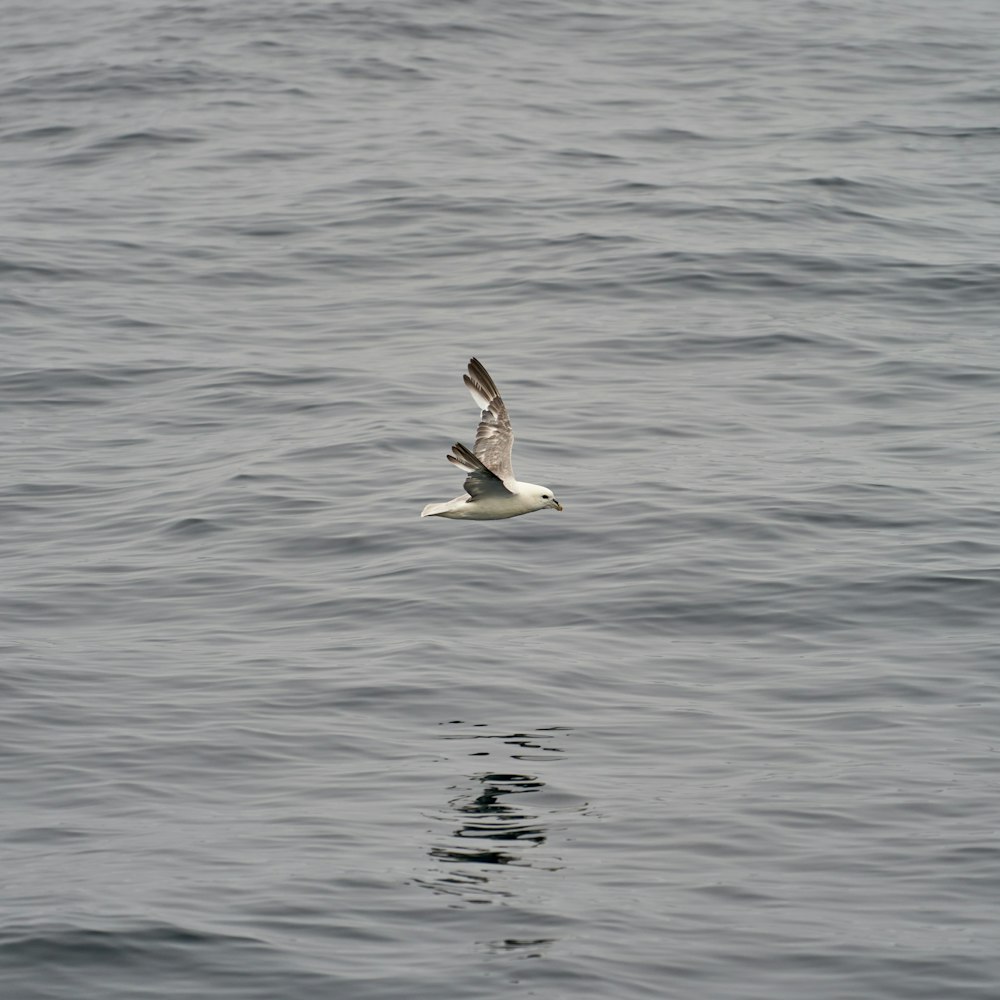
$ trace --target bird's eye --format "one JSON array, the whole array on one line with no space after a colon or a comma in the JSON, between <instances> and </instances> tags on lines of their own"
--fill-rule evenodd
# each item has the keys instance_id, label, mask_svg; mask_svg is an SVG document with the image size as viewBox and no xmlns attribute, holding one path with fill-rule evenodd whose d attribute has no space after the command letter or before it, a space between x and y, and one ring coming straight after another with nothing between
<instances>
[{"instance_id":1,"label":"bird's eye","mask_svg":"<svg viewBox=\"0 0 1000 1000\"><path fill-rule=\"evenodd\" d=\"M551 497L547 494L543 494L542 497L544 499L550 499Z\"/></svg>"}]
</instances>

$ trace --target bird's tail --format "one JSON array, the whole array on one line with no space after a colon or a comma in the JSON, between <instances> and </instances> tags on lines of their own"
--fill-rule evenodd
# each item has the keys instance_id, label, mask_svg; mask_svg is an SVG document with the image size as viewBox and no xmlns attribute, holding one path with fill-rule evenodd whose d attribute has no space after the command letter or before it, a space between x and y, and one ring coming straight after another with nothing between
<instances>
[{"instance_id":1,"label":"bird's tail","mask_svg":"<svg viewBox=\"0 0 1000 1000\"><path fill-rule=\"evenodd\" d=\"M423 509L420 516L425 517L437 515L446 512L452 508L454 501L431 504L426 505Z\"/></svg>"}]
</instances>

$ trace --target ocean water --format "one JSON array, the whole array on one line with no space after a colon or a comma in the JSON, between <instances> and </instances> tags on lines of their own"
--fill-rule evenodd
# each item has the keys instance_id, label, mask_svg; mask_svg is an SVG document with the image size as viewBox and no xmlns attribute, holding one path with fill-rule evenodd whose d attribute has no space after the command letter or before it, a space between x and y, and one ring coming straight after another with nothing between
<instances>
[{"instance_id":1,"label":"ocean water","mask_svg":"<svg viewBox=\"0 0 1000 1000\"><path fill-rule=\"evenodd\" d=\"M0 779L0 995L11 1000L655 1000L994 1000L1000 993L1000 680L1000 349L999 344L1000 104L992 1L509 0L222 0L6 4L0 50L0 293L4 354L0 372ZM421 506L457 495L462 477L443 460L453 440L472 442L477 415L460 378L472 354L492 371L513 414L518 477L551 486L567 508L494 523L419 520Z\"/></svg>"}]
</instances>

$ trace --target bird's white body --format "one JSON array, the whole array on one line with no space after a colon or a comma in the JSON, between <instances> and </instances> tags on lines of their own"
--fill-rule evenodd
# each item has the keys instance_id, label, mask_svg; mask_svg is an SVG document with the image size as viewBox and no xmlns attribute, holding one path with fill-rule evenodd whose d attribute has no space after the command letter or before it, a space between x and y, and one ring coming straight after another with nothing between
<instances>
[{"instance_id":1,"label":"bird's white body","mask_svg":"<svg viewBox=\"0 0 1000 1000\"><path fill-rule=\"evenodd\" d=\"M540 493L552 493L545 488L531 484L515 482L503 484L513 494L508 497L499 496L481 497L475 501L468 493L444 503L429 504L424 507L421 516L437 516L456 519L489 520L510 518L552 506L551 501L540 501Z\"/></svg>"},{"instance_id":2,"label":"bird's white body","mask_svg":"<svg viewBox=\"0 0 1000 1000\"><path fill-rule=\"evenodd\" d=\"M506 408L492 379L478 360L473 357L463 380L483 413L477 431L474 452L456 443L447 459L467 473L464 485L467 492L451 501L425 505L421 517L435 516L453 519L486 520L505 519L547 508L563 511L562 506L547 487L517 481L514 477L511 462L513 434Z\"/></svg>"}]
</instances>

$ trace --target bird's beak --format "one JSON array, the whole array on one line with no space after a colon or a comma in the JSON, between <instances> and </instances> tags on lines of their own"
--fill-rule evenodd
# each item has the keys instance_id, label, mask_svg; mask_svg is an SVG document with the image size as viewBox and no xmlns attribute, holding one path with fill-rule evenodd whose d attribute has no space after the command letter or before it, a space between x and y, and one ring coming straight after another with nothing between
<instances>
[{"instance_id":1,"label":"bird's beak","mask_svg":"<svg viewBox=\"0 0 1000 1000\"><path fill-rule=\"evenodd\" d=\"M555 510L562 512L564 509L561 503L554 499L553 498L551 504Z\"/></svg>"}]
</instances>

